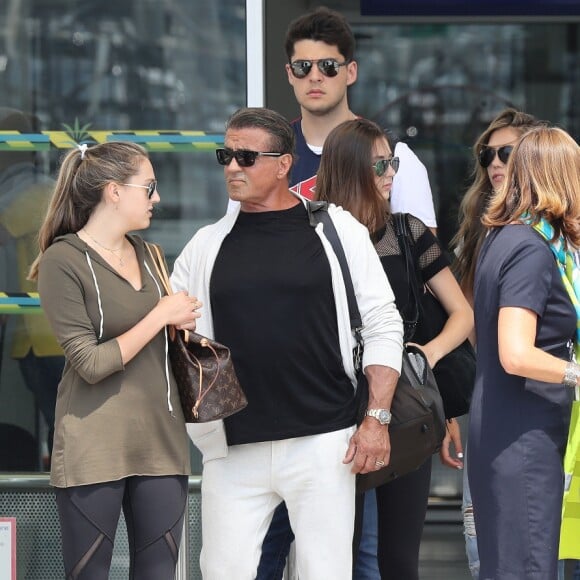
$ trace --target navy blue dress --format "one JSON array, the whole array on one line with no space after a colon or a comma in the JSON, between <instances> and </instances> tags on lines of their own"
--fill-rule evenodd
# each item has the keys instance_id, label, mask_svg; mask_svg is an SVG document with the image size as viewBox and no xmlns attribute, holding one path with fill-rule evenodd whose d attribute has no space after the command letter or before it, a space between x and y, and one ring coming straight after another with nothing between
<instances>
[{"instance_id":1,"label":"navy blue dress","mask_svg":"<svg viewBox=\"0 0 580 580\"><path fill-rule=\"evenodd\" d=\"M492 231L484 242L476 270L474 300L477 342L477 376L470 414L468 466L481 565L480 580L552 580L557 578L557 563L563 484L562 460L567 437L573 391L561 385L531 380L506 373L500 364L498 350L498 312L501 307L517 307L529 309L538 314L536 346L562 359L569 359L569 345L575 331L576 315L563 284L553 255L547 243L528 225L510 225Z\"/></svg>"}]
</instances>

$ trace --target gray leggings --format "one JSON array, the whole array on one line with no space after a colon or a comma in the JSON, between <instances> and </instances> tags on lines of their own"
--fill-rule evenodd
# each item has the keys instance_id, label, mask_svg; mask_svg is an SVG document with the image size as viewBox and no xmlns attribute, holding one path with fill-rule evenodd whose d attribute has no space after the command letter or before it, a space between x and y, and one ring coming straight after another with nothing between
<instances>
[{"instance_id":1,"label":"gray leggings","mask_svg":"<svg viewBox=\"0 0 580 580\"><path fill-rule=\"evenodd\" d=\"M181 538L188 488L188 476L170 476L134 476L119 481L57 489L56 498L60 520L66 580L107 580L110 568L115 534L121 509L125 516L128 534L130 555L130 580L173 580Z\"/></svg>"}]
</instances>

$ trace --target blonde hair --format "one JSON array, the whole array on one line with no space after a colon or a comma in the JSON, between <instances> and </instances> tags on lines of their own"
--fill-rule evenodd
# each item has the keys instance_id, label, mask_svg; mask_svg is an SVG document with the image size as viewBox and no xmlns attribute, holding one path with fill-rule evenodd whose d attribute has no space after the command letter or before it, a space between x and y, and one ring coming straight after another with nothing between
<instances>
[{"instance_id":1,"label":"blonde hair","mask_svg":"<svg viewBox=\"0 0 580 580\"><path fill-rule=\"evenodd\" d=\"M40 252L30 269L28 278L33 281L37 279L39 261L44 251L52 244L56 237L79 231L87 222L94 209L101 201L104 187L111 182L123 183L138 172L141 161L149 156L147 151L139 145L131 142L107 142L83 149L76 148L68 152L62 160L54 190L45 218L39 232L38 240Z\"/></svg>"},{"instance_id":2,"label":"blonde hair","mask_svg":"<svg viewBox=\"0 0 580 580\"><path fill-rule=\"evenodd\" d=\"M543 218L553 226L555 238L561 234L575 247L580 247L580 148L573 138L565 131L559 128L534 128L526 133L515 146L508 161L504 183L490 202L489 206L482 219L483 225L488 228L502 226L520 218L524 214L528 214L534 223Z\"/></svg>"}]
</instances>

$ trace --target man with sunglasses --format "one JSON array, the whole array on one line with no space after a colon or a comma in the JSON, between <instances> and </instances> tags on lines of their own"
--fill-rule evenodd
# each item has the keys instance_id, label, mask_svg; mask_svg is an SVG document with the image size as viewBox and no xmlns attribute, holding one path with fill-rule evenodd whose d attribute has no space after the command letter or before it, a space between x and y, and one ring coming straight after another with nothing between
<instances>
[{"instance_id":1,"label":"man with sunglasses","mask_svg":"<svg viewBox=\"0 0 580 580\"><path fill-rule=\"evenodd\" d=\"M296 559L300 580L351 580L356 472L372 472L389 459L388 422L369 417L356 429L355 378L353 359L354 341L340 265L320 223L315 229L309 219L308 202L289 190L289 176L294 160L294 132L282 115L267 109L253 108L237 110L227 123L224 147L215 152L223 169L229 197L240 205L214 224L198 231L175 262L172 281L175 290L195 291L205 308L196 330L229 345L238 377L248 399L248 407L223 421L188 425L189 435L203 454L202 509L203 546L200 563L204 580L255 579L263 541L275 507L285 500L297 541ZM365 228L347 212L331 205L328 210L343 246L357 296L365 342L363 369L369 380L370 406L378 411L389 408L399 372L402 346L402 325L387 278Z\"/></svg>"},{"instance_id":2,"label":"man with sunglasses","mask_svg":"<svg viewBox=\"0 0 580 580\"><path fill-rule=\"evenodd\" d=\"M291 177L291 185L293 190L309 198L313 197L320 157L325 139L332 129L343 122L357 117L349 108L347 90L357 80L358 64L354 59L355 39L347 20L338 12L321 7L298 18L290 24L286 34L285 49L288 61L286 67L289 83L292 87L302 115L291 123L296 134L298 159ZM410 213L418 217L435 232L437 226L433 201L426 168L406 144L397 142L394 153L400 160L401 168L393 182L391 205L392 211Z\"/></svg>"},{"instance_id":3,"label":"man with sunglasses","mask_svg":"<svg viewBox=\"0 0 580 580\"><path fill-rule=\"evenodd\" d=\"M313 198L324 141L330 132L341 123L358 117L349 109L347 89L357 81L358 64L354 59L355 39L347 20L342 14L324 7L320 7L291 22L286 33L285 48L287 59L286 69L289 83L292 87L302 115L291 123L296 136L296 160L291 175L290 184L293 191L309 198ZM394 153L401 163L394 181L390 201L392 211L410 213L418 217L435 233L437 226L433 201L426 168L406 144L397 142ZM277 510L263 546L263 554L256 580L281 580L293 536L283 504ZM355 578L378 578L378 565L376 559L376 524L374 533L363 534L359 562L360 574L356 571ZM373 513L376 522L376 508L373 502L374 492L369 492L365 531L371 528Z\"/></svg>"}]
</instances>

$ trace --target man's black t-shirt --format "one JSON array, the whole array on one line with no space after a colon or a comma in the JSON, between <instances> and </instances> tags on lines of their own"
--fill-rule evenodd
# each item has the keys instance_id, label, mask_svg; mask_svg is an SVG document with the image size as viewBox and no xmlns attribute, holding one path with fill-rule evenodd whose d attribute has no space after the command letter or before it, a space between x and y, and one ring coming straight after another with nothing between
<instances>
[{"instance_id":1,"label":"man's black t-shirt","mask_svg":"<svg viewBox=\"0 0 580 580\"><path fill-rule=\"evenodd\" d=\"M248 407L225 420L228 445L285 439L334 431L355 424L353 385L345 373L340 354L336 309L332 286L330 266L320 239L310 224L304 204L300 203L288 210L253 213L241 212L233 229L223 242L215 263L210 282L210 294L216 339L230 347L237 374L248 399Z\"/></svg>"}]
</instances>

